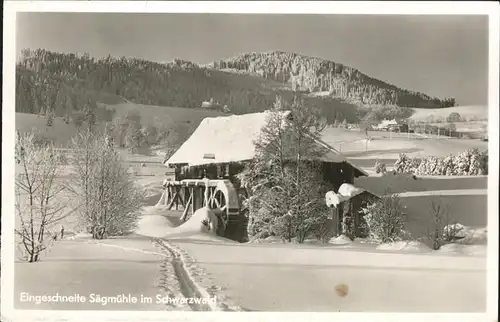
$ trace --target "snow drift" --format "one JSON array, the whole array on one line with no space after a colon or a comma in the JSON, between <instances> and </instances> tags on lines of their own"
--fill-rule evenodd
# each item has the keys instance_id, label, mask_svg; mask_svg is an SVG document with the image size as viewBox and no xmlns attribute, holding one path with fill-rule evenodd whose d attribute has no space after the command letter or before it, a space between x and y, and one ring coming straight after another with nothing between
<instances>
[{"instance_id":1,"label":"snow drift","mask_svg":"<svg viewBox=\"0 0 500 322\"><path fill-rule=\"evenodd\" d=\"M350 238L344 235L339 235L341 236L331 238L329 241L329 244L342 245L351 244L352 242Z\"/></svg>"},{"instance_id":2,"label":"snow drift","mask_svg":"<svg viewBox=\"0 0 500 322\"><path fill-rule=\"evenodd\" d=\"M456 231L455 236L457 240L455 242L456 244L469 245L485 245L487 242L487 228L474 228L465 226L459 223L455 224L449 225L444 228L445 231L451 230Z\"/></svg>"},{"instance_id":3,"label":"snow drift","mask_svg":"<svg viewBox=\"0 0 500 322\"><path fill-rule=\"evenodd\" d=\"M398 242L387 243L381 244L375 248L378 250L389 251L402 251L415 253L419 253L423 252L427 253L432 251L431 250L428 246L423 243L416 241L396 241Z\"/></svg>"},{"instance_id":4,"label":"snow drift","mask_svg":"<svg viewBox=\"0 0 500 322\"><path fill-rule=\"evenodd\" d=\"M140 235L158 238L162 237L169 231L175 229L172 223L164 216L162 212L155 207L152 206L148 207L144 207L141 219L139 221L135 232Z\"/></svg>"},{"instance_id":5,"label":"snow drift","mask_svg":"<svg viewBox=\"0 0 500 322\"><path fill-rule=\"evenodd\" d=\"M180 238L185 239L222 242L227 243L237 243L237 242L223 237L217 236L215 230L217 226L217 222L218 218L213 210L204 207L197 210L187 221L163 234L162 238L167 239L167 240ZM207 225L202 222L206 221Z\"/></svg>"},{"instance_id":6,"label":"snow drift","mask_svg":"<svg viewBox=\"0 0 500 322\"><path fill-rule=\"evenodd\" d=\"M453 244L449 244L441 246L438 252L443 253L445 253L463 255L478 256L483 257L487 256L487 246L485 245L467 245L459 244L451 243Z\"/></svg>"},{"instance_id":7,"label":"snow drift","mask_svg":"<svg viewBox=\"0 0 500 322\"><path fill-rule=\"evenodd\" d=\"M209 234L215 235L214 227L210 227L203 224L203 221L213 222L217 223L217 219L215 213L211 210L204 207L199 209L184 223L177 227L166 235L164 237L174 237L178 235L184 236L184 235L204 233Z\"/></svg>"}]
</instances>

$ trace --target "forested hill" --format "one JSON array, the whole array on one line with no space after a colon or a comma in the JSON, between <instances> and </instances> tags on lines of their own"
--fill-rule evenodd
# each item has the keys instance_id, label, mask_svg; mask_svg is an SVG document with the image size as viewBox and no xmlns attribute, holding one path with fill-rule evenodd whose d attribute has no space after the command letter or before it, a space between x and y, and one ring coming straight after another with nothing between
<instances>
[{"instance_id":1,"label":"forested hill","mask_svg":"<svg viewBox=\"0 0 500 322\"><path fill-rule=\"evenodd\" d=\"M159 63L133 58L116 58L110 57L98 59L85 55L68 54L39 50L23 50L16 69L16 112L39 114L55 113L58 117L88 108L95 108L99 102L109 105L121 103L125 99L138 104L192 108L200 108L203 101L212 100L222 106L226 105L232 113L239 114L266 110L272 106L277 94L287 97L294 95L292 91L289 70L294 75L298 75L293 82L301 90L313 81L322 83L321 87L313 87L314 92L325 88L326 84L333 88L338 97L309 95L306 91L300 91L300 95L309 103L321 109L329 122L345 119L350 122L355 122L358 118L357 107L360 103L351 98L357 95L374 104L382 104L394 102L395 97L400 103L405 96L395 87L370 78L352 69L330 62L285 53L265 54L246 54L232 60L218 63L208 67L202 67L188 61L178 60L168 63ZM439 101L429 100L422 94L407 94L407 97L419 98L417 106L435 107L443 103ZM221 70L229 67L239 69L238 73ZM249 72L255 72L261 76L249 75Z\"/></svg>"},{"instance_id":2,"label":"forested hill","mask_svg":"<svg viewBox=\"0 0 500 322\"><path fill-rule=\"evenodd\" d=\"M245 53L229 59L216 62L208 65L214 69L244 71L267 79L290 84L294 89L312 92L329 92L331 96L352 102L359 105L396 105L405 107L436 108L450 107L455 105L455 100L452 98L441 100L422 93L406 90L365 75L358 70L332 61L287 52L273 51L261 53Z\"/></svg>"}]
</instances>

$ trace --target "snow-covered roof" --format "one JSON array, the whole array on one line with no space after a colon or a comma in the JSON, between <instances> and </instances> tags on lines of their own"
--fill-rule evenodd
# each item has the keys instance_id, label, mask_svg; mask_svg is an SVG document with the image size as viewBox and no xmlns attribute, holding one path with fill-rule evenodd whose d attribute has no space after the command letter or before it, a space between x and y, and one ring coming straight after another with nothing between
<instances>
[{"instance_id":1,"label":"snow-covered roof","mask_svg":"<svg viewBox=\"0 0 500 322\"><path fill-rule=\"evenodd\" d=\"M343 183L340 187L337 193L347 198L352 198L366 191L365 189L358 187L348 183Z\"/></svg>"},{"instance_id":2,"label":"snow-covered roof","mask_svg":"<svg viewBox=\"0 0 500 322\"><path fill-rule=\"evenodd\" d=\"M339 188L338 192L330 191L326 193L325 198L326 203L328 207L333 207L337 208L339 204L343 202L351 199L365 192L376 197L378 197L369 191L363 188L355 186L352 184L347 183L343 183Z\"/></svg>"},{"instance_id":3,"label":"snow-covered roof","mask_svg":"<svg viewBox=\"0 0 500 322\"><path fill-rule=\"evenodd\" d=\"M250 160L255 157L255 149L254 142L258 139L262 129L267 123L269 112L247 114L205 118L194 132L172 156L164 165L187 165L192 166L212 164L238 162ZM327 150L326 154L318 160L335 163L346 162L350 163L342 154L321 140L317 140L318 144ZM351 164L356 169L363 175L368 175L363 170ZM290 111L283 111L284 119L290 115Z\"/></svg>"},{"instance_id":4,"label":"snow-covered roof","mask_svg":"<svg viewBox=\"0 0 500 322\"><path fill-rule=\"evenodd\" d=\"M386 127L390 125L396 125L399 123L394 119L392 120L384 120L380 123L379 123L378 127Z\"/></svg>"}]
</instances>

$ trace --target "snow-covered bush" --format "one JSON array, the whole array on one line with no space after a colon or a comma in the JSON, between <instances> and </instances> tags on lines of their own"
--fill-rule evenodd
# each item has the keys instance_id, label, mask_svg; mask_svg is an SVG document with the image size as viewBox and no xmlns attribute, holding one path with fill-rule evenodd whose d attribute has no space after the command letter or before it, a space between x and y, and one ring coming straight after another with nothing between
<instances>
[{"instance_id":1,"label":"snow-covered bush","mask_svg":"<svg viewBox=\"0 0 500 322\"><path fill-rule=\"evenodd\" d=\"M377 174L379 173L383 174L387 172L386 166L385 163L382 163L377 160L374 167Z\"/></svg>"},{"instance_id":2,"label":"snow-covered bush","mask_svg":"<svg viewBox=\"0 0 500 322\"><path fill-rule=\"evenodd\" d=\"M328 213L325 213L323 217L322 217L324 220L316 225L316 229L313 232L314 235L316 239L324 243L327 242L334 236L334 232L333 227L334 224Z\"/></svg>"},{"instance_id":3,"label":"snow-covered bush","mask_svg":"<svg viewBox=\"0 0 500 322\"><path fill-rule=\"evenodd\" d=\"M46 125L47 127L51 127L53 126L54 118L55 120L55 115L54 113L50 113L46 115Z\"/></svg>"},{"instance_id":4,"label":"snow-covered bush","mask_svg":"<svg viewBox=\"0 0 500 322\"><path fill-rule=\"evenodd\" d=\"M417 168L420 166L421 160L416 158L411 158L409 157L405 154L400 154L394 165L394 171L397 173L415 173Z\"/></svg>"},{"instance_id":5,"label":"snow-covered bush","mask_svg":"<svg viewBox=\"0 0 500 322\"><path fill-rule=\"evenodd\" d=\"M477 148L468 149L458 155L455 159L456 167L456 171L457 175L465 176L468 175L478 175L482 174L483 169L482 168L481 160L482 160L481 154Z\"/></svg>"},{"instance_id":6,"label":"snow-covered bush","mask_svg":"<svg viewBox=\"0 0 500 322\"><path fill-rule=\"evenodd\" d=\"M460 122L464 121L464 120L460 114L456 112L452 112L446 117L446 121L451 123L454 122Z\"/></svg>"},{"instance_id":7,"label":"snow-covered bush","mask_svg":"<svg viewBox=\"0 0 500 322\"><path fill-rule=\"evenodd\" d=\"M78 220L78 224L85 228L91 234L94 239L103 239L109 236L117 236L126 234L134 230L140 217L140 211L144 203L145 197L144 191L136 185L131 174L125 165L118 151L111 145L106 144L106 136L100 131L93 132L88 130L79 132L71 141L70 146L72 153L70 163L74 171L70 189L74 202L78 207L76 213Z\"/></svg>"},{"instance_id":8,"label":"snow-covered bush","mask_svg":"<svg viewBox=\"0 0 500 322\"><path fill-rule=\"evenodd\" d=\"M71 124L72 120L71 116L67 114L66 113L63 117L63 120L65 124Z\"/></svg>"},{"instance_id":9,"label":"snow-covered bush","mask_svg":"<svg viewBox=\"0 0 500 322\"><path fill-rule=\"evenodd\" d=\"M476 147L465 151L456 156L451 155L451 154L443 158L431 156L422 159L410 158L404 154L400 154L394 165L394 171L397 173L414 173L420 175L429 175L466 176L483 175L488 173L488 151L480 152Z\"/></svg>"},{"instance_id":10,"label":"snow-covered bush","mask_svg":"<svg viewBox=\"0 0 500 322\"><path fill-rule=\"evenodd\" d=\"M452 176L452 175L456 175L456 170L454 160L454 156L450 154L443 159L442 166L443 170L442 168L443 175Z\"/></svg>"},{"instance_id":11,"label":"snow-covered bush","mask_svg":"<svg viewBox=\"0 0 500 322\"><path fill-rule=\"evenodd\" d=\"M399 156L394 165L394 171L398 173L403 173L407 169L410 162L410 158L405 154L399 154Z\"/></svg>"},{"instance_id":12,"label":"snow-covered bush","mask_svg":"<svg viewBox=\"0 0 500 322\"><path fill-rule=\"evenodd\" d=\"M434 175L445 175L444 158L436 158L435 165L434 169L432 173Z\"/></svg>"},{"instance_id":13,"label":"snow-covered bush","mask_svg":"<svg viewBox=\"0 0 500 322\"><path fill-rule=\"evenodd\" d=\"M479 157L480 163L480 168L483 175L487 175L488 173L488 149L480 154L480 159Z\"/></svg>"},{"instance_id":14,"label":"snow-covered bush","mask_svg":"<svg viewBox=\"0 0 500 322\"><path fill-rule=\"evenodd\" d=\"M384 196L380 199L371 203L362 210L370 238L383 243L398 241L405 239L407 233L405 229L406 215L404 212L404 206L401 202L399 197L396 193L391 195Z\"/></svg>"},{"instance_id":15,"label":"snow-covered bush","mask_svg":"<svg viewBox=\"0 0 500 322\"><path fill-rule=\"evenodd\" d=\"M421 175L445 175L444 159L432 156L422 159L418 167L415 172L416 174Z\"/></svg>"}]
</instances>

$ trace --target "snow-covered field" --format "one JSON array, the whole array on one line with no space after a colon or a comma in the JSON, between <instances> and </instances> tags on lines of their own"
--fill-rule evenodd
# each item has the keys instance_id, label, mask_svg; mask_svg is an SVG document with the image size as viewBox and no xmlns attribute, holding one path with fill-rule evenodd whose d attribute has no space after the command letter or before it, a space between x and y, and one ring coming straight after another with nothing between
<instances>
[{"instance_id":1,"label":"snow-covered field","mask_svg":"<svg viewBox=\"0 0 500 322\"><path fill-rule=\"evenodd\" d=\"M378 195L385 195L385 189L389 189L391 193L397 193L406 207L408 218L407 228L414 236L419 237L424 234L426 229L431 226L432 202L448 208L449 220L477 229L487 228L488 211L487 206L487 176L456 177L442 176L433 176L419 177L415 180L411 177L399 175L388 175L382 176L372 176L355 179L355 185L366 189Z\"/></svg>"},{"instance_id":2,"label":"snow-covered field","mask_svg":"<svg viewBox=\"0 0 500 322\"><path fill-rule=\"evenodd\" d=\"M479 140L438 137L434 135L424 135L401 133L395 133L376 131L368 131L369 138L368 142L365 137L365 133L356 129L350 130L329 127L324 130L322 139L347 157L352 162L370 172L374 167L376 161L384 163L390 168L398 157L400 153L404 153L410 157L424 157L431 156L444 157L450 154L456 155L470 148L477 148L482 151L488 149L488 142L484 142Z\"/></svg>"},{"instance_id":3,"label":"snow-covered field","mask_svg":"<svg viewBox=\"0 0 500 322\"><path fill-rule=\"evenodd\" d=\"M451 113L454 112L458 113L464 118L468 120L472 118L475 119L483 120L488 118L488 106L482 106L460 106L445 108L430 109L418 108L412 108L415 112L409 119L416 120L420 120L425 121L429 116L445 118Z\"/></svg>"}]
</instances>

